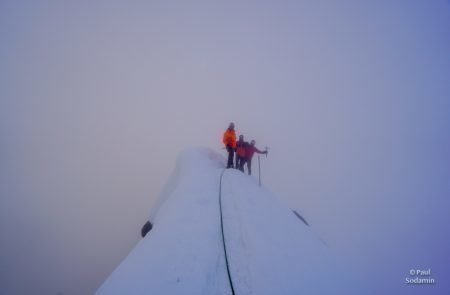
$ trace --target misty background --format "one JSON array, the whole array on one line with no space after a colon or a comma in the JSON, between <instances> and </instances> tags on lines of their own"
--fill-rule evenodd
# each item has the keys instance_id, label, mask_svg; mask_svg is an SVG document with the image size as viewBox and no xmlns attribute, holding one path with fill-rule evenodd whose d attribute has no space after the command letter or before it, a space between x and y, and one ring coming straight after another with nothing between
<instances>
[{"instance_id":1,"label":"misty background","mask_svg":"<svg viewBox=\"0 0 450 295\"><path fill-rule=\"evenodd\" d=\"M263 183L291 207L301 213L338 259L348 264L349 269L376 294L441 294L450 292L448 263L450 244L450 136L450 3L445 0L320 1L313 1L116 1L0 1L0 294L92 294L140 240L140 228L148 218L150 208L175 164L177 154L186 147L205 146L222 153L222 135L231 120L247 140L255 139L259 148L270 147L269 157L262 159ZM432 286L406 286L405 281L410 269L430 269L437 283Z\"/></svg>"}]
</instances>

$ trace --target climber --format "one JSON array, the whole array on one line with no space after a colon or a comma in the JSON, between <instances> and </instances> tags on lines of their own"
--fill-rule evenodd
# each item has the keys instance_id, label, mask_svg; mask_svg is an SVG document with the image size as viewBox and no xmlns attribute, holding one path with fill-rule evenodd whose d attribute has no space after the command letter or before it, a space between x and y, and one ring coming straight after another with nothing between
<instances>
[{"instance_id":1,"label":"climber","mask_svg":"<svg viewBox=\"0 0 450 295\"><path fill-rule=\"evenodd\" d=\"M267 148L265 151L261 151L257 148L255 146L255 140L252 140L250 144L246 146L245 155L245 157L243 161L241 161L242 168L244 164L247 163L248 174L251 175L251 166L252 158L255 152L261 154L266 154L268 153ZM243 167L242 170L240 171L243 171Z\"/></svg>"},{"instance_id":2,"label":"climber","mask_svg":"<svg viewBox=\"0 0 450 295\"><path fill-rule=\"evenodd\" d=\"M231 122L228 128L225 132L223 136L223 143L224 143L228 153L228 157L227 168L233 168L233 162L234 154L236 147L236 136L234 128L234 123Z\"/></svg>"},{"instance_id":3,"label":"climber","mask_svg":"<svg viewBox=\"0 0 450 295\"><path fill-rule=\"evenodd\" d=\"M244 166L246 154L246 150L249 144L247 144L249 143L244 141L244 137L243 135L239 135L239 139L236 144L236 156L235 167L243 172L244 170Z\"/></svg>"}]
</instances>

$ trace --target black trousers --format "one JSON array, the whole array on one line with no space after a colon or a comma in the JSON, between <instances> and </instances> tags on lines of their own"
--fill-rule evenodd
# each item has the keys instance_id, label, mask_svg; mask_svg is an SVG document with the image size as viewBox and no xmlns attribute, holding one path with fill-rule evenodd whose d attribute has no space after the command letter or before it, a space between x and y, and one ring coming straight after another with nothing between
<instances>
[{"instance_id":1,"label":"black trousers","mask_svg":"<svg viewBox=\"0 0 450 295\"><path fill-rule=\"evenodd\" d=\"M233 168L234 153L234 149L230 146L227 145L226 148L228 153L228 157L227 168Z\"/></svg>"},{"instance_id":2,"label":"black trousers","mask_svg":"<svg viewBox=\"0 0 450 295\"><path fill-rule=\"evenodd\" d=\"M250 158L246 159L245 161L247 164L248 174L251 175L251 167L252 159Z\"/></svg>"},{"instance_id":3,"label":"black trousers","mask_svg":"<svg viewBox=\"0 0 450 295\"><path fill-rule=\"evenodd\" d=\"M240 157L239 158L239 166L236 167L243 172L244 172L244 165L247 164L248 174L251 175L251 159Z\"/></svg>"},{"instance_id":4,"label":"black trousers","mask_svg":"<svg viewBox=\"0 0 450 295\"><path fill-rule=\"evenodd\" d=\"M236 169L238 169L242 171L243 171L244 168L243 168L245 160L245 159L241 157L237 154L236 155L236 161L235 165Z\"/></svg>"}]
</instances>

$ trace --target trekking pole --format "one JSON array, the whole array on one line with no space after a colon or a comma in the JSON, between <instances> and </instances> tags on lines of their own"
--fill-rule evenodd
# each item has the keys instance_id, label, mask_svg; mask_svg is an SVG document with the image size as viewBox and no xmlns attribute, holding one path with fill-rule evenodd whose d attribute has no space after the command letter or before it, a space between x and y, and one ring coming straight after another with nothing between
<instances>
[{"instance_id":1,"label":"trekking pole","mask_svg":"<svg viewBox=\"0 0 450 295\"><path fill-rule=\"evenodd\" d=\"M258 163L259 179L259 186L261 186L261 168L260 159L260 155L258 155ZM266 146L265 148L267 152L266 155L266 157L267 159L269 147Z\"/></svg>"},{"instance_id":2,"label":"trekking pole","mask_svg":"<svg viewBox=\"0 0 450 295\"><path fill-rule=\"evenodd\" d=\"M259 186L261 186L261 171L260 166L261 168L260 161L260 155L258 155L258 164L259 178Z\"/></svg>"}]
</instances>

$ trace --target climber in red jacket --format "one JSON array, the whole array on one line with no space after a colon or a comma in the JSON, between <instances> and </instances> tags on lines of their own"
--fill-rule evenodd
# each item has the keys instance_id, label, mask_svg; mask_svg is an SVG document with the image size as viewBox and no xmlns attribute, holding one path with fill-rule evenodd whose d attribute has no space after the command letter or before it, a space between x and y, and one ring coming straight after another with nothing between
<instances>
[{"instance_id":1,"label":"climber in red jacket","mask_svg":"<svg viewBox=\"0 0 450 295\"><path fill-rule=\"evenodd\" d=\"M243 135L239 135L239 139L236 144L236 155L235 168L241 170L243 173L244 169L244 165L246 156L247 147L249 146L248 142L246 142L244 141L244 137Z\"/></svg>"},{"instance_id":2,"label":"climber in red jacket","mask_svg":"<svg viewBox=\"0 0 450 295\"><path fill-rule=\"evenodd\" d=\"M241 159L241 165L243 168L244 163L247 163L247 166L248 174L251 175L251 164L252 158L255 152L259 154L267 154L268 152L267 150L263 151L261 151L257 148L255 146L255 140L252 140L250 144L246 146L245 155L245 159L244 157L243 162Z\"/></svg>"}]
</instances>

